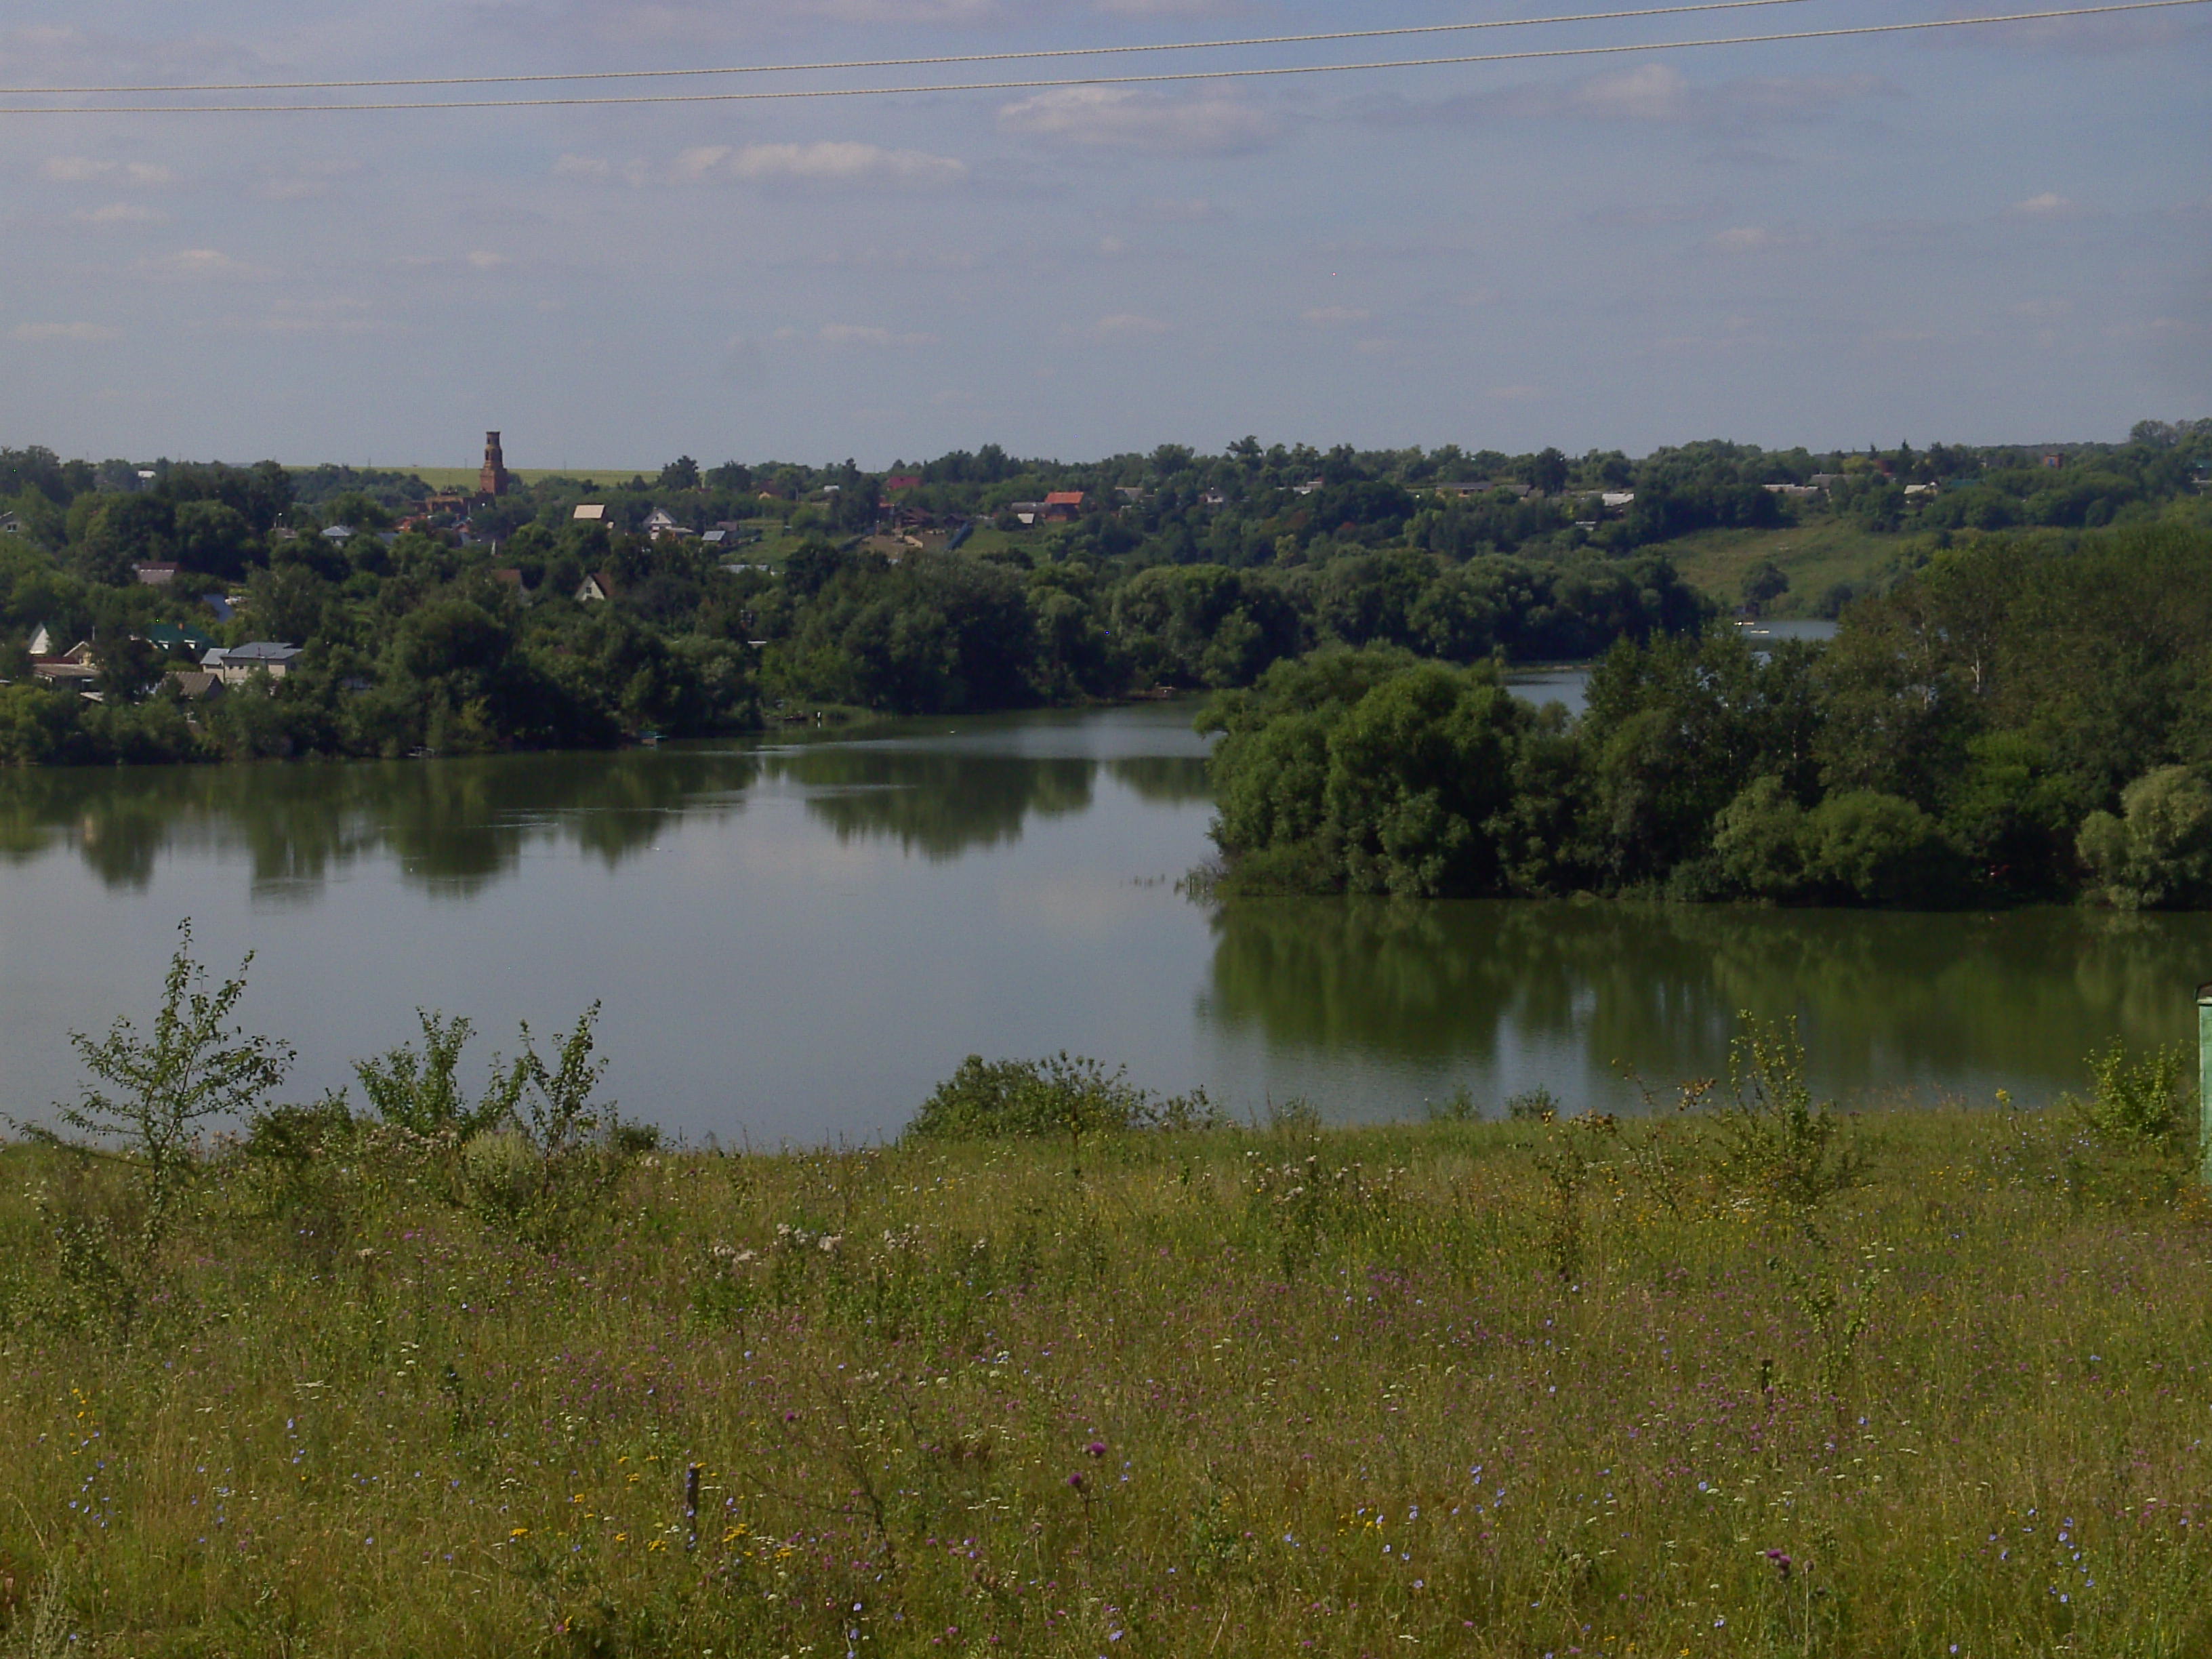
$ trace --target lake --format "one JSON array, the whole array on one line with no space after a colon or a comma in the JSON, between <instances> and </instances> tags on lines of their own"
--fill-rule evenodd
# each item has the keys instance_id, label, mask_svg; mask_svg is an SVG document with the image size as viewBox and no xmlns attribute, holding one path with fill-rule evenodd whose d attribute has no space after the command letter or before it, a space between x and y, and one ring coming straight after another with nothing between
<instances>
[{"instance_id":1,"label":"lake","mask_svg":"<svg viewBox=\"0 0 2212 1659\"><path fill-rule=\"evenodd\" d=\"M470 1015L481 1034L463 1070L476 1076L524 1018L549 1036L599 1000L609 1090L630 1113L691 1137L757 1146L887 1135L964 1055L1094 1054L1161 1091L1200 1085L1239 1114L1301 1097L1343 1121L1417 1115L1462 1085L1488 1107L1540 1085L1572 1107L1636 1108L1628 1067L1656 1086L1722 1071L1735 1010L1799 1016L1818 1083L1849 1101L1904 1091L1984 1100L2000 1085L2029 1103L2081 1082L2081 1056L2117 1033L2135 1044L2193 1039L2193 985L2212 970L2212 922L2203 915L2124 918L2068 909L1937 915L1511 902L1267 902L1214 910L1189 902L1176 881L1210 852L1204 752L1187 705L1141 705L623 752L392 763L0 774L0 1110L37 1120L79 1080L67 1033L149 1012L180 917L194 919L201 957L221 971L255 951L244 1019L298 1048L293 1098L347 1082L348 1063L414 1036L416 1006Z\"/></svg>"}]
</instances>

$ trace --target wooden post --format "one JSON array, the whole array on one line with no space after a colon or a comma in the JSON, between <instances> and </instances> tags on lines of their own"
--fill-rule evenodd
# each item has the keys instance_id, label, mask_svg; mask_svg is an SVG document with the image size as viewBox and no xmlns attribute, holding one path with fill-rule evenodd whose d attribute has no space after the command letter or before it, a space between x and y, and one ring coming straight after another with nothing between
<instances>
[{"instance_id":1,"label":"wooden post","mask_svg":"<svg viewBox=\"0 0 2212 1659\"><path fill-rule=\"evenodd\" d=\"M684 1486L684 1515L687 1535L686 1551L696 1550L697 1536L697 1515L700 1485L701 1466L696 1462L688 1465Z\"/></svg>"},{"instance_id":2,"label":"wooden post","mask_svg":"<svg viewBox=\"0 0 2212 1659\"><path fill-rule=\"evenodd\" d=\"M2196 998L2198 1014L2200 1056L2200 1178L2212 1186L2212 982L2197 986Z\"/></svg>"}]
</instances>

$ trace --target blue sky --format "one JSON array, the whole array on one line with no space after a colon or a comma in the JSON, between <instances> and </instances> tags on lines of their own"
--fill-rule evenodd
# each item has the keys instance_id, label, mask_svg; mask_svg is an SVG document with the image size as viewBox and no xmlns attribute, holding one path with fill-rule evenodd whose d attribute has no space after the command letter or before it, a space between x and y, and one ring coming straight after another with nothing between
<instances>
[{"instance_id":1,"label":"blue sky","mask_svg":"<svg viewBox=\"0 0 2212 1659\"><path fill-rule=\"evenodd\" d=\"M2135 419L2212 413L2212 8L1926 34L1271 80L772 103L414 113L0 118L0 337L8 366L0 441L86 454L464 465L499 426L511 465L653 466L669 458L889 461L986 443L1072 459L1175 441L1215 451L1230 440L1644 450L1703 435L1818 446L2119 437ZM653 68L1128 43L1540 15L1559 6L971 0L203 0L197 5L16 0L0 31L0 74L9 86ZM1807 0L1761 11L1208 57L1200 67L1770 32L2012 9L1941 0ZM938 78L1025 78L1066 70L1006 64Z\"/></svg>"}]
</instances>

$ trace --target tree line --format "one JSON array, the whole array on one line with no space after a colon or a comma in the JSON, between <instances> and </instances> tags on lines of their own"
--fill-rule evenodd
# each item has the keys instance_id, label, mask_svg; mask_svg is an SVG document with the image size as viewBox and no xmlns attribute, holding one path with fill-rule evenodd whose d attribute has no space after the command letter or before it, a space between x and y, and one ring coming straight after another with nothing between
<instances>
[{"instance_id":1,"label":"tree line","mask_svg":"<svg viewBox=\"0 0 2212 1659\"><path fill-rule=\"evenodd\" d=\"M614 746L650 732L680 736L754 727L783 712L830 704L902 715L1012 708L1152 690L1249 687L1277 662L1322 648L1390 648L1446 664L1573 659L1701 628L1715 606L1681 581L1663 544L1698 527L1774 525L1890 501L1922 475L1972 476L1986 513L2062 545L2094 521L2150 522L2193 513L2212 423L2143 423L2126 443L2041 452L1943 448L1823 455L1714 442L1626 455L1263 447L1247 438L1210 457L1176 445L1079 465L1013 457L993 445L872 473L854 465L672 462L653 478L546 477L455 514L413 475L337 467L64 461L46 449L0 450L0 763L143 762L313 754L367 756ZM161 623L215 643L275 638L306 647L286 677L260 694L188 706L165 678L189 653L150 643ZM27 646L42 625L58 647L89 641L101 668L98 702L33 683ZM1053 523L1016 510L1057 490L1082 500ZM656 509L722 540L650 531ZM147 565L178 567L162 586L138 580ZM225 596L236 615L218 623L204 594ZM1939 526L1927 546L1984 532ZM1778 488L1826 477L1816 497ZM586 575L610 597L579 599ZM747 550L774 530L775 556Z\"/></svg>"},{"instance_id":2,"label":"tree line","mask_svg":"<svg viewBox=\"0 0 2212 1659\"><path fill-rule=\"evenodd\" d=\"M1454 667L1391 650L1326 651L1282 664L1211 705L1203 722L1224 734L1212 762L1227 889L1247 893L1369 891L1429 896L1640 893L1671 898L1927 906L2095 896L2125 908L2212 906L2212 529L2156 526L2088 533L2070 547L1996 536L1943 551L1887 594L1853 605L1832 644L1753 643L1732 627L1616 644L1591 672L1585 713L1534 708L1509 694L1494 665Z\"/></svg>"}]
</instances>

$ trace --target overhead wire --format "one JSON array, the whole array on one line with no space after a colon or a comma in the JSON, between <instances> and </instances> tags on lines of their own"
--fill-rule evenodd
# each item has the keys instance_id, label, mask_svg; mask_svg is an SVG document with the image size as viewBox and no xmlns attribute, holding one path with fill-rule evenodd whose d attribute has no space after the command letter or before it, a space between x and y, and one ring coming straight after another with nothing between
<instances>
[{"instance_id":1,"label":"overhead wire","mask_svg":"<svg viewBox=\"0 0 2212 1659\"><path fill-rule=\"evenodd\" d=\"M1807 3L1807 0L1691 0L1680 3L1620 10L1206 40L1051 48L901 58L663 69L329 80L24 87L0 87L0 95L136 95L544 83L823 72L1252 48L1607 21Z\"/></svg>"},{"instance_id":2,"label":"overhead wire","mask_svg":"<svg viewBox=\"0 0 2212 1659\"><path fill-rule=\"evenodd\" d=\"M323 113L738 103L1186 83L1587 58L1726 46L1886 35L2166 9L2212 3L2212 0L2113 0L2112 3L2003 14L1724 37L1328 64L1102 76L855 87L464 100L391 100L282 104L0 106L0 116Z\"/></svg>"}]
</instances>

